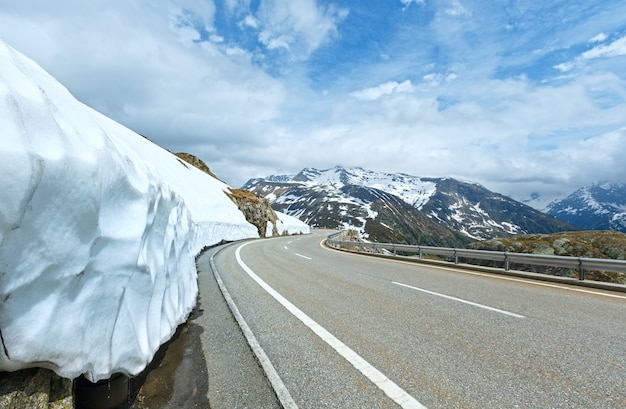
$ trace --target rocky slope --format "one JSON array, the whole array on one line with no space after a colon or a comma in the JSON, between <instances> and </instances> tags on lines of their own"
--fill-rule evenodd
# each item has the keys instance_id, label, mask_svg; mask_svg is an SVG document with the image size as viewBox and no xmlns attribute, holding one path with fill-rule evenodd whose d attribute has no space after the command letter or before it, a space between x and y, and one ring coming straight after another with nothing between
<instances>
[{"instance_id":1,"label":"rocky slope","mask_svg":"<svg viewBox=\"0 0 626 409\"><path fill-rule=\"evenodd\" d=\"M230 189L230 192L227 192L228 196L236 203L239 209L244 215L247 221L251 223L257 227L260 237L266 237L268 223L271 223L271 236L278 236L277 223L278 217L267 199L258 196L251 192L240 189Z\"/></svg>"},{"instance_id":2,"label":"rocky slope","mask_svg":"<svg viewBox=\"0 0 626 409\"><path fill-rule=\"evenodd\" d=\"M249 180L243 188L267 198L276 210L298 217L309 224L330 228L358 228L368 239L380 241L383 236L390 241L442 245L446 242L466 243L470 241L526 233L548 233L575 229L574 227L502 195L492 192L477 184L458 181L450 178L421 178L404 174L393 174L369 171L359 168L337 167L325 170L306 168L296 175L277 175ZM455 233L443 234L442 227ZM442 235L449 238L444 241L437 238Z\"/></svg>"},{"instance_id":3,"label":"rocky slope","mask_svg":"<svg viewBox=\"0 0 626 409\"><path fill-rule=\"evenodd\" d=\"M182 152L175 152L174 155L199 169L213 177L219 180L219 178L212 172L207 164L202 160L194 155L188 153ZM186 165L183 163L184 167Z\"/></svg>"},{"instance_id":4,"label":"rocky slope","mask_svg":"<svg viewBox=\"0 0 626 409\"><path fill-rule=\"evenodd\" d=\"M613 231L578 231L549 234L538 234L522 235L506 238L501 238L475 242L469 245L468 248L484 250L516 252L520 253L541 254L578 257L601 258L622 260L626 259L626 234Z\"/></svg>"},{"instance_id":5,"label":"rocky slope","mask_svg":"<svg viewBox=\"0 0 626 409\"><path fill-rule=\"evenodd\" d=\"M546 211L554 217L586 230L613 230L626 232L626 184L602 182L583 187L566 197L549 204Z\"/></svg>"},{"instance_id":6,"label":"rocky slope","mask_svg":"<svg viewBox=\"0 0 626 409\"><path fill-rule=\"evenodd\" d=\"M278 217L272 208L268 200L248 191L241 189L230 189L229 192L225 192L237 205L239 209L244 215L247 221L257 227L260 237L265 237L269 232L272 237L279 235L277 228ZM174 154L182 159L181 163L186 166L185 162L194 166L217 179L218 178L210 169L206 163L199 158L191 154L182 152L178 152ZM268 223L272 223L270 233L267 229Z\"/></svg>"},{"instance_id":7,"label":"rocky slope","mask_svg":"<svg viewBox=\"0 0 626 409\"><path fill-rule=\"evenodd\" d=\"M495 251L506 251L519 253L540 254L564 256L626 260L626 234L614 231L576 231L551 234L540 234L522 235L506 238L500 238L472 243L467 247L473 249ZM588 278L622 284L626 283L626 275L612 272L586 272ZM560 275L576 276L577 272L566 269L534 266L527 268L523 267L520 269L530 269L534 271L543 272Z\"/></svg>"},{"instance_id":8,"label":"rocky slope","mask_svg":"<svg viewBox=\"0 0 626 409\"><path fill-rule=\"evenodd\" d=\"M492 192L480 185L472 183L462 182L450 178L436 179L437 190L420 209L453 230L459 231L471 238L480 240L496 237L502 237L530 233L550 233L562 231L575 230L574 227L553 217L512 199L497 193Z\"/></svg>"}]
</instances>

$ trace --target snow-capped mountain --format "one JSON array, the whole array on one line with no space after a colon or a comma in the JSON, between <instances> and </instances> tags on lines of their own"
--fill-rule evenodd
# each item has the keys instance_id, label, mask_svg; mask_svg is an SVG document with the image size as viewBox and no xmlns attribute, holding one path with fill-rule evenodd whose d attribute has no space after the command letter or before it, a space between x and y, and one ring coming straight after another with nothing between
<instances>
[{"instance_id":1,"label":"snow-capped mountain","mask_svg":"<svg viewBox=\"0 0 626 409\"><path fill-rule=\"evenodd\" d=\"M406 218L406 209L393 209L380 198L393 196L439 225L461 234L469 241L525 233L548 233L574 229L573 227L550 216L502 195L494 193L479 185L448 178L423 178L402 174L375 172L358 168L336 167L325 170L306 168L296 175L283 175L249 180L243 187L269 199L276 210L298 217L309 224L332 228L353 226L380 242L380 233L375 226L379 225L391 230L395 230L398 223ZM391 225L382 219L395 219L397 224ZM408 230L421 228L418 226L407 226ZM412 238L406 237L407 241L416 242ZM404 236L397 231L395 236ZM385 217L380 215L385 210Z\"/></svg>"},{"instance_id":2,"label":"snow-capped mountain","mask_svg":"<svg viewBox=\"0 0 626 409\"><path fill-rule=\"evenodd\" d=\"M603 182L583 187L566 197L549 204L546 212L557 218L585 230L614 230L626 233L626 184Z\"/></svg>"}]
</instances>

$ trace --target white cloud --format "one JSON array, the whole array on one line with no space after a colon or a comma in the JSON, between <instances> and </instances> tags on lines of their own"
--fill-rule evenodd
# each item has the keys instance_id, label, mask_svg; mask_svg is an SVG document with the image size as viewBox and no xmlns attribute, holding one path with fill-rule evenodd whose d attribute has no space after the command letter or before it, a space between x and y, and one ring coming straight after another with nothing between
<instances>
[{"instance_id":1,"label":"white cloud","mask_svg":"<svg viewBox=\"0 0 626 409\"><path fill-rule=\"evenodd\" d=\"M290 35L278 35L275 33L270 32L272 31L262 30L259 35L259 39L267 48L269 50L283 49L289 51L291 46L294 42L295 38Z\"/></svg>"},{"instance_id":2,"label":"white cloud","mask_svg":"<svg viewBox=\"0 0 626 409\"><path fill-rule=\"evenodd\" d=\"M193 43L200 38L193 25L171 26L171 16L184 16L184 10L170 6L128 7L125 2L105 2L105 6L96 2L82 2L73 9L69 8L61 13L42 4L34 21L30 10L12 12L0 11L0 37L19 50L34 59L67 87L80 100L169 149L193 151L200 145L207 156L203 158L210 162L243 145L263 144L272 136L271 121L276 120L286 96L284 85L250 63L249 55L242 49L209 42ZM211 17L207 14L201 24L208 23ZM221 40L214 32L213 40ZM249 141L245 140L251 135L256 135Z\"/></svg>"},{"instance_id":3,"label":"white cloud","mask_svg":"<svg viewBox=\"0 0 626 409\"><path fill-rule=\"evenodd\" d=\"M375 101L383 96L395 93L412 93L414 88L409 80L405 81L400 83L394 81L381 84L375 87L366 88L352 93L351 94L354 98L365 101Z\"/></svg>"},{"instance_id":4,"label":"white cloud","mask_svg":"<svg viewBox=\"0 0 626 409\"><path fill-rule=\"evenodd\" d=\"M588 61L600 58L605 58L616 57L626 55L626 35L616 40L609 44L604 44L596 46L584 52L575 59L575 60L558 64L552 67L564 73L568 72L577 67L584 65L585 61ZM601 33L591 39L590 42L595 43L604 41L607 37L605 34Z\"/></svg>"},{"instance_id":5,"label":"white cloud","mask_svg":"<svg viewBox=\"0 0 626 409\"><path fill-rule=\"evenodd\" d=\"M228 13L232 14L237 15L248 12L250 8L250 0L224 0L224 4L226 9Z\"/></svg>"},{"instance_id":6,"label":"white cloud","mask_svg":"<svg viewBox=\"0 0 626 409\"><path fill-rule=\"evenodd\" d=\"M311 0L298 1L276 0L225 0L226 12L237 27L234 32L217 31L212 3L190 1L164 4L139 0L130 3L120 0L66 0L60 3L33 0L7 2L0 11L0 37L40 63L84 102L173 150L184 150L200 155L224 180L237 185L250 177L280 172L294 172L305 166L353 165L425 176L460 176L510 192L519 183L551 185L607 174L626 174L626 170L611 152L623 152L624 139L601 137L626 126L626 88L621 67L611 68L607 57L624 56L624 39L616 39L612 26L598 24L580 34L572 44L586 44L590 51L555 66L555 70L571 74L540 85L523 76L496 80L493 74L504 68L532 65L540 56L531 54L533 49L545 49L545 53L568 49L559 41L526 41L523 24L515 24L500 38L509 19L500 20L476 7L469 19L456 17L471 10L459 2L446 3L435 11L430 25L405 27L399 40L372 50L373 60L354 62L350 69L313 88L302 63L287 77L272 77L258 67L272 57L303 62L319 48L345 35L342 25L351 23L346 10ZM260 36L261 46L235 42L237 33L247 36ZM595 170L583 160L586 152L594 149L599 159L594 159ZM424 4L418 0L390 2L392 8ZM443 58L434 60L426 43L432 42ZM602 74L596 74L592 63L603 57ZM614 169L610 170L598 166L604 156ZM550 32L562 33L558 26L549 26ZM606 37L596 34L606 30Z\"/></svg>"},{"instance_id":7,"label":"white cloud","mask_svg":"<svg viewBox=\"0 0 626 409\"><path fill-rule=\"evenodd\" d=\"M422 79L424 82L433 87L439 86L441 83L453 81L459 77L456 73L440 74L442 73L431 73L423 76Z\"/></svg>"},{"instance_id":8,"label":"white cloud","mask_svg":"<svg viewBox=\"0 0 626 409\"><path fill-rule=\"evenodd\" d=\"M582 54L582 58L587 59L591 59L607 57L614 57L619 56L626 55L626 36L624 36L607 45L601 45L593 48L587 51Z\"/></svg>"},{"instance_id":9,"label":"white cloud","mask_svg":"<svg viewBox=\"0 0 626 409\"><path fill-rule=\"evenodd\" d=\"M600 33L589 40L589 42L594 43L604 42L607 38L607 35L603 33Z\"/></svg>"},{"instance_id":10,"label":"white cloud","mask_svg":"<svg viewBox=\"0 0 626 409\"><path fill-rule=\"evenodd\" d=\"M258 29L259 27L259 22L254 16L249 14L240 22L240 25L246 26L254 29Z\"/></svg>"},{"instance_id":11,"label":"white cloud","mask_svg":"<svg viewBox=\"0 0 626 409\"><path fill-rule=\"evenodd\" d=\"M325 7L319 5L313 0L304 0L297 2L289 0L266 0L261 3L256 17L262 29L258 39L270 49L282 48L291 52L297 60L304 58L337 35L337 24L347 17L349 11L345 8L339 8L333 5Z\"/></svg>"},{"instance_id":12,"label":"white cloud","mask_svg":"<svg viewBox=\"0 0 626 409\"><path fill-rule=\"evenodd\" d=\"M402 5L404 6L403 9L409 8L408 7L412 4L425 4L425 0L400 0Z\"/></svg>"},{"instance_id":13,"label":"white cloud","mask_svg":"<svg viewBox=\"0 0 626 409\"><path fill-rule=\"evenodd\" d=\"M221 36L214 34L210 34L209 36L209 40L214 43L222 43L224 42L224 38Z\"/></svg>"},{"instance_id":14,"label":"white cloud","mask_svg":"<svg viewBox=\"0 0 626 409\"><path fill-rule=\"evenodd\" d=\"M451 16L456 16L469 15L472 13L458 0L452 0L452 4L447 8L443 11L447 14Z\"/></svg>"},{"instance_id":15,"label":"white cloud","mask_svg":"<svg viewBox=\"0 0 626 409\"><path fill-rule=\"evenodd\" d=\"M173 0L172 13L178 17L180 25L191 27L202 28L208 31L213 31L215 14L216 10L213 1L181 0Z\"/></svg>"},{"instance_id":16,"label":"white cloud","mask_svg":"<svg viewBox=\"0 0 626 409\"><path fill-rule=\"evenodd\" d=\"M562 63L554 66L552 67L564 73L569 71L573 69L575 65L575 63L573 62L565 62L567 63Z\"/></svg>"}]
</instances>

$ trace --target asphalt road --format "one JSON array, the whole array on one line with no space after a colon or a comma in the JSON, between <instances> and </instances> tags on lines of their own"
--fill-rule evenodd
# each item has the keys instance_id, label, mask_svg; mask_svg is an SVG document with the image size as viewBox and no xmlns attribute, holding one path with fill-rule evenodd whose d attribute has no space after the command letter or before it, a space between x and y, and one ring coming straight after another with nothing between
<instances>
[{"instance_id":1,"label":"asphalt road","mask_svg":"<svg viewBox=\"0 0 626 409\"><path fill-rule=\"evenodd\" d=\"M372 258L325 249L319 244L329 232L317 231L311 235L285 237L234 244L222 249L213 259L225 286L297 406L301 408L378 408L417 407L440 408L626 408L626 297L622 294L576 288L565 288L552 284ZM215 365L223 369L209 369L209 382L213 372L241 373L240 378L224 382L235 394L238 387L247 392L245 403L221 404L228 397L213 395L210 407L275 407L274 396L267 392L267 381L261 376L259 387L247 385L260 374L248 351L240 353L224 352L244 361L230 370L228 360ZM210 252L198 260L201 282L208 279ZM219 320L232 329L233 321L223 309ZM241 334L234 331L233 342L242 343ZM213 314L205 310L203 317L212 321ZM224 341L203 339L205 345ZM259 403L253 402L258 388ZM205 328L204 334L219 332Z\"/></svg>"}]
</instances>

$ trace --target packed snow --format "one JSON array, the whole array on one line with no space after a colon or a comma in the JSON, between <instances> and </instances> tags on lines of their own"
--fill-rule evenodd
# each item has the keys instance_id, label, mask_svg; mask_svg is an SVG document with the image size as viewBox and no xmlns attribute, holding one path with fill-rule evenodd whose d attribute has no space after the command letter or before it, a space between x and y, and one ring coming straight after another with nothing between
<instances>
[{"instance_id":1,"label":"packed snow","mask_svg":"<svg viewBox=\"0 0 626 409\"><path fill-rule=\"evenodd\" d=\"M280 212L276 212L278 219L276 225L278 234L282 235L289 234L287 235L298 234L306 234L310 233L310 227L295 217ZM266 236L269 237L272 235L272 224L269 222L266 231Z\"/></svg>"},{"instance_id":2,"label":"packed snow","mask_svg":"<svg viewBox=\"0 0 626 409\"><path fill-rule=\"evenodd\" d=\"M133 132L75 100L65 88L33 62L0 41L0 176L3 189L0 202L0 369L10 371L30 367L46 367L67 378L74 378L82 374L92 381L104 379L117 372L133 375L144 369L162 343L168 340L194 307L198 290L195 257L202 248L222 241L258 237L257 231L224 193L229 186L211 177ZM280 215L279 232L308 232L308 226L288 216Z\"/></svg>"}]
</instances>

